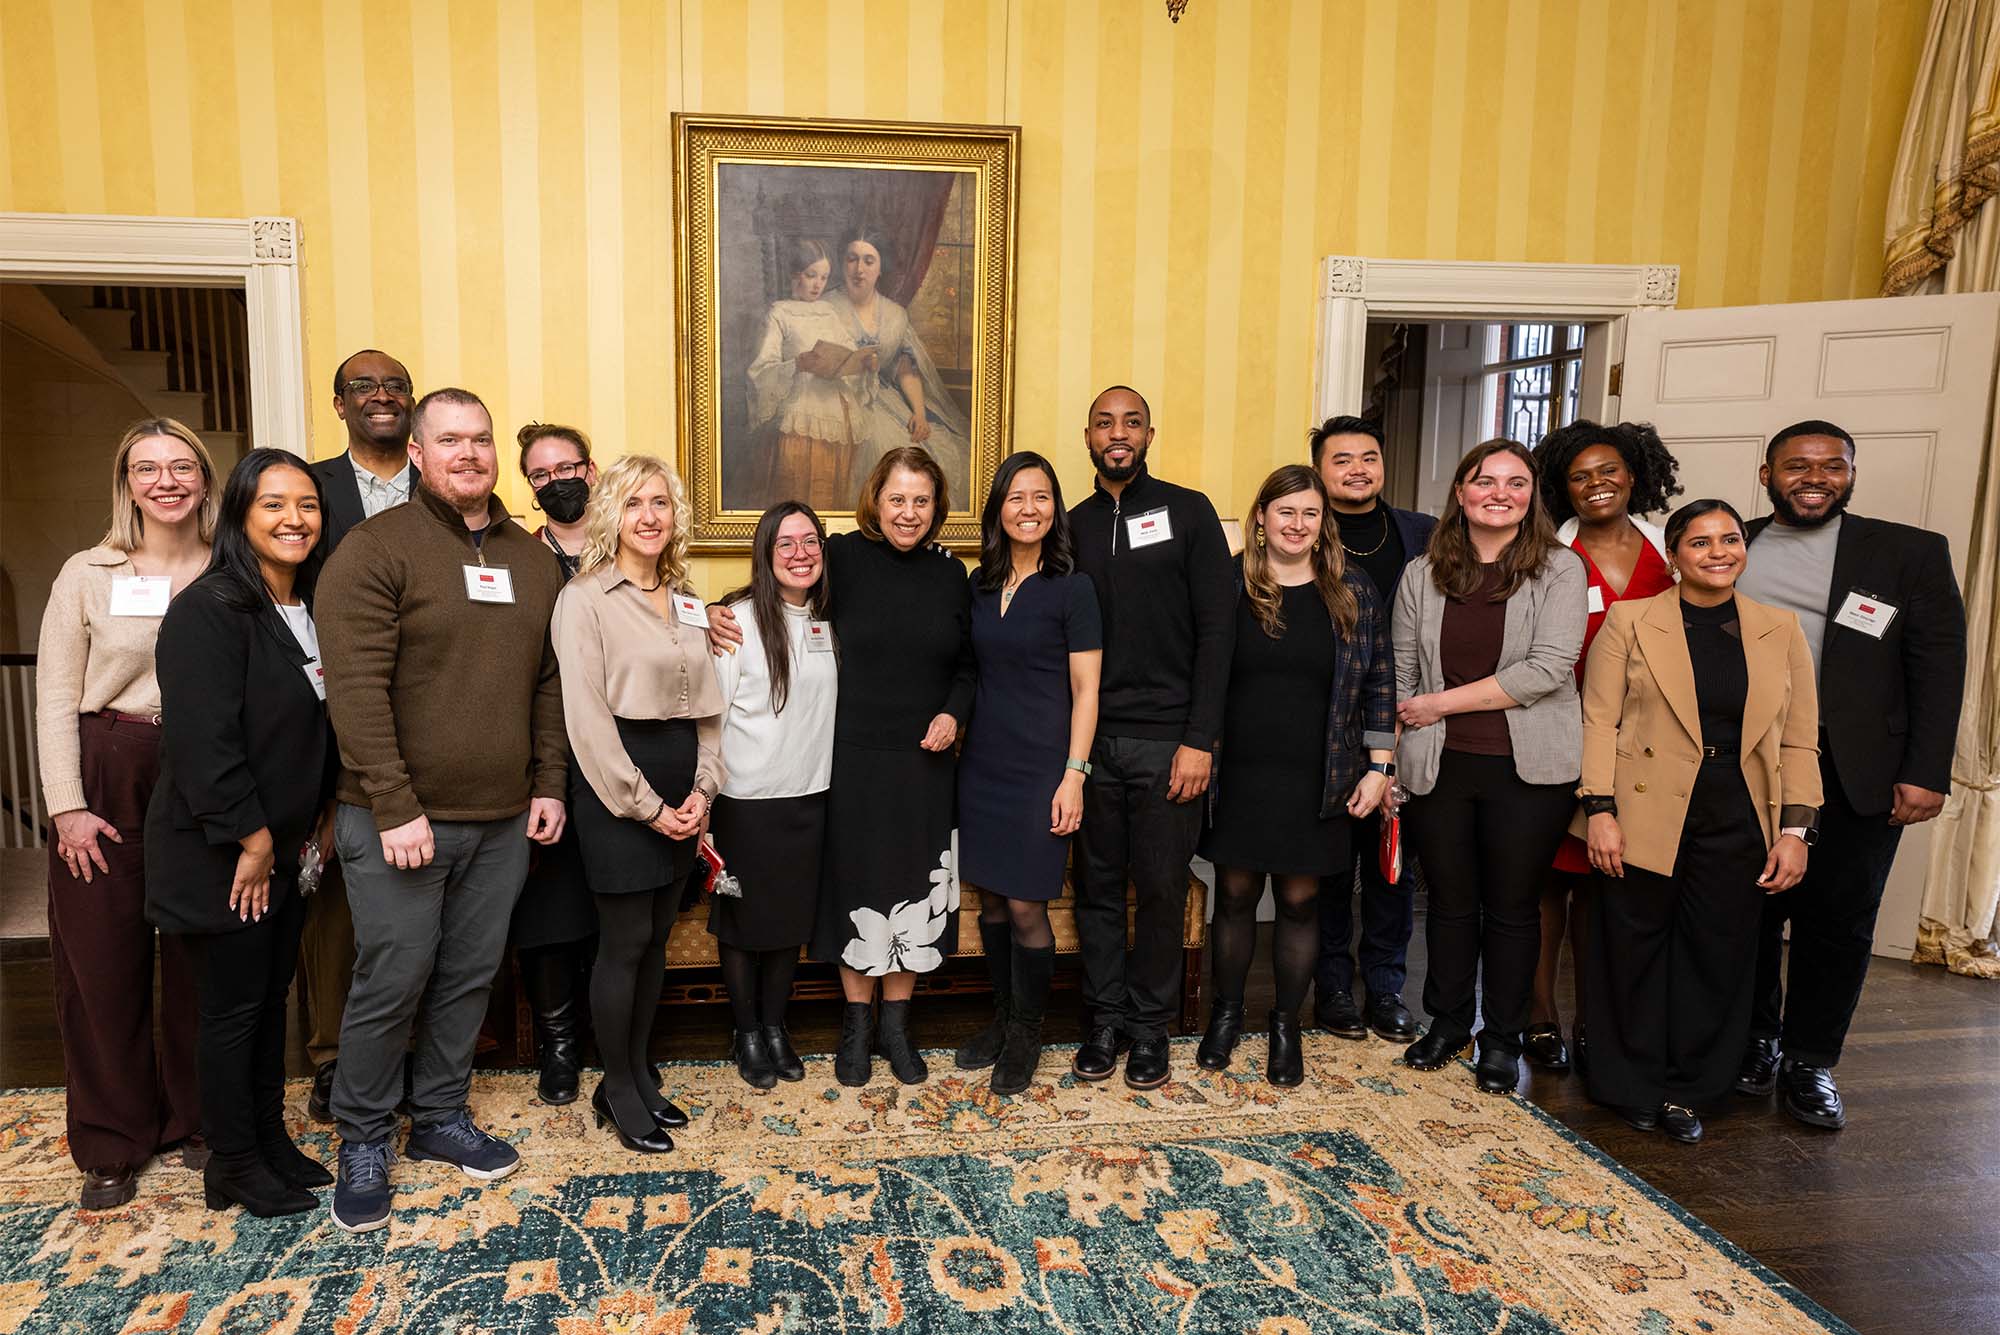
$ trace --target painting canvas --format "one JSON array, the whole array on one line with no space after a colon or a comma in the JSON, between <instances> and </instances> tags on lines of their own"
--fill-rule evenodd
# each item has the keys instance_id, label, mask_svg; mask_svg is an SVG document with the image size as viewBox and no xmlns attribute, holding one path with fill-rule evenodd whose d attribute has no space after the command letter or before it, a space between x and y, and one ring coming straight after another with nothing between
<instances>
[{"instance_id":1,"label":"painting canvas","mask_svg":"<svg viewBox=\"0 0 2000 1335\"><path fill-rule=\"evenodd\" d=\"M900 445L919 444L935 456L946 477L954 520L943 536L957 546L977 541L976 509L1006 447L1011 389L1011 289L1016 132L1010 129L678 116L676 205L682 240L682 468L691 486L697 551L742 550L763 508L784 498L806 500L833 524L850 517L860 484L882 454Z\"/></svg>"}]
</instances>

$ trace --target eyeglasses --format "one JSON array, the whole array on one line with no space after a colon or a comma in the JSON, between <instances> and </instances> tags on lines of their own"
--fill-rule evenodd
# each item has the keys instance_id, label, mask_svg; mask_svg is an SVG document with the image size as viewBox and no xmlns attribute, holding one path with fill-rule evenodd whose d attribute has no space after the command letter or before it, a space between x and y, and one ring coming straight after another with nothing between
<instances>
[{"instance_id":1,"label":"eyeglasses","mask_svg":"<svg viewBox=\"0 0 2000 1335\"><path fill-rule=\"evenodd\" d=\"M822 547L822 540L815 535L802 538L779 538L774 544L774 553L781 558L788 558L800 553L818 554Z\"/></svg>"},{"instance_id":2,"label":"eyeglasses","mask_svg":"<svg viewBox=\"0 0 2000 1335\"><path fill-rule=\"evenodd\" d=\"M150 461L145 461L129 465L128 472L132 479L144 485L151 485L158 481L163 471L161 465ZM187 459L173 460L165 467L176 481L190 482L200 476L201 470L198 461Z\"/></svg>"},{"instance_id":3,"label":"eyeglasses","mask_svg":"<svg viewBox=\"0 0 2000 1335\"><path fill-rule=\"evenodd\" d=\"M538 469L526 474L531 489L538 490L553 480L569 480L583 473L588 466L587 460L563 462L552 469Z\"/></svg>"},{"instance_id":4,"label":"eyeglasses","mask_svg":"<svg viewBox=\"0 0 2000 1335\"><path fill-rule=\"evenodd\" d=\"M352 378L344 382L343 391L359 398L365 399L375 394L378 389L385 390L393 396L406 397L411 395L413 387L409 380L401 378L391 378L380 380L369 378Z\"/></svg>"}]
</instances>

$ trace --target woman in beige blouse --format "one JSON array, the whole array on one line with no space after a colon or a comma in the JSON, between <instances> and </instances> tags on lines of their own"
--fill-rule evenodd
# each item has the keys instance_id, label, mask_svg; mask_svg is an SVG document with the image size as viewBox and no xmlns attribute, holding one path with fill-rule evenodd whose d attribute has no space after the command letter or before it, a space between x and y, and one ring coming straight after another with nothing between
<instances>
[{"instance_id":1,"label":"woman in beige blouse","mask_svg":"<svg viewBox=\"0 0 2000 1335\"><path fill-rule=\"evenodd\" d=\"M663 982L665 943L688 884L697 843L724 775L720 754L723 702L708 653L704 605L686 584L689 509L681 482L669 466L654 456L629 455L605 470L585 512L586 537L579 571L556 602L552 631L561 670L565 717L575 761L570 774L570 810L598 918L598 949L591 985L592 1016L606 1075L591 1099L600 1124L609 1121L627 1148L659 1154L673 1149L669 1129L686 1125L686 1114L654 1087L648 1069L648 1041Z\"/></svg>"},{"instance_id":2,"label":"woman in beige blouse","mask_svg":"<svg viewBox=\"0 0 2000 1335\"><path fill-rule=\"evenodd\" d=\"M179 936L161 937L162 1040L156 1057L152 1005L155 932L144 916L143 818L159 771L159 695L153 650L168 601L205 569L219 502L212 459L196 435L176 420L159 418L136 422L123 436L113 462L111 527L100 544L70 558L53 584L41 623L37 668L37 730L42 784L51 820L49 920L57 1019L66 1068L68 1144L84 1178L80 1202L87 1209L109 1209L134 1197L136 1171L160 1148L181 1142L190 1167L203 1166L196 1061L196 1002L192 963Z\"/></svg>"}]
</instances>

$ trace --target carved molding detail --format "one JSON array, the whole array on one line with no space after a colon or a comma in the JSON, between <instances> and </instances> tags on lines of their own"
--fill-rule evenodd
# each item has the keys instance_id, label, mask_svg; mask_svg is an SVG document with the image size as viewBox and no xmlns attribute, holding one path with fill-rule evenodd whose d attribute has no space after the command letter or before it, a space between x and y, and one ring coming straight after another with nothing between
<instances>
[{"instance_id":1,"label":"carved molding detail","mask_svg":"<svg viewBox=\"0 0 2000 1335\"><path fill-rule=\"evenodd\" d=\"M293 264L296 260L295 225L292 218L260 217L252 219L253 260L257 263Z\"/></svg>"},{"instance_id":2,"label":"carved molding detail","mask_svg":"<svg viewBox=\"0 0 2000 1335\"><path fill-rule=\"evenodd\" d=\"M1357 297L1364 293L1366 280L1366 260L1359 257L1336 256L1327 258L1325 294L1330 297L1350 296Z\"/></svg>"},{"instance_id":3,"label":"carved molding detail","mask_svg":"<svg viewBox=\"0 0 2000 1335\"><path fill-rule=\"evenodd\" d=\"M1166 7L1171 22L1177 24L1188 6L1189 0L1166 0Z\"/></svg>"},{"instance_id":4,"label":"carved molding detail","mask_svg":"<svg viewBox=\"0 0 2000 1335\"><path fill-rule=\"evenodd\" d=\"M1679 267L1675 265L1649 265L1644 268L1642 300L1645 305L1672 306L1677 304L1678 295Z\"/></svg>"}]
</instances>

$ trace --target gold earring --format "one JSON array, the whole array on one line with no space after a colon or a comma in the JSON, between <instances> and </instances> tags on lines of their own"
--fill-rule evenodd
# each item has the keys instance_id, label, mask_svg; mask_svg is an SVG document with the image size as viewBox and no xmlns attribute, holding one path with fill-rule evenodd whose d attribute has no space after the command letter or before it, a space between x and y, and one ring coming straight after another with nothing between
<instances>
[{"instance_id":1,"label":"gold earring","mask_svg":"<svg viewBox=\"0 0 2000 1335\"><path fill-rule=\"evenodd\" d=\"M1261 524L1255 527L1254 535L1256 546L1260 549L1264 548L1266 544L1265 530Z\"/></svg>"}]
</instances>

